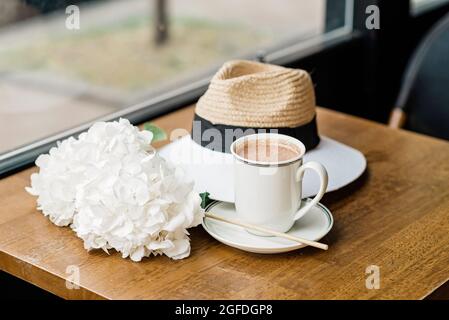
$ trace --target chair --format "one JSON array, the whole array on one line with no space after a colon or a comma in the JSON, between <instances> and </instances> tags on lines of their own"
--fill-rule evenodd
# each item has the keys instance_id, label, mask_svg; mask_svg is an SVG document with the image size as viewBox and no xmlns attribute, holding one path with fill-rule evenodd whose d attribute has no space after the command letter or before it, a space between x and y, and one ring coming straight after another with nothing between
<instances>
[{"instance_id":1,"label":"chair","mask_svg":"<svg viewBox=\"0 0 449 320\"><path fill-rule=\"evenodd\" d=\"M405 72L402 87L395 106L391 114L389 123L390 127L397 128L403 128L449 140L449 14L446 14L432 29L426 36L413 55Z\"/></svg>"}]
</instances>

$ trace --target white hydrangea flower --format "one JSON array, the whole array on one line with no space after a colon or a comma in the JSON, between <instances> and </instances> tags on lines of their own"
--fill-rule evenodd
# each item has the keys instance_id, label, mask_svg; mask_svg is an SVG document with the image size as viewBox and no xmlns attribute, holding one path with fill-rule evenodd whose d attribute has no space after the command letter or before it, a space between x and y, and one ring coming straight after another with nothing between
<instances>
[{"instance_id":1,"label":"white hydrangea flower","mask_svg":"<svg viewBox=\"0 0 449 320\"><path fill-rule=\"evenodd\" d=\"M50 154L42 155L35 161L40 171L31 176L31 188L27 188L28 192L37 197L38 209L54 223L59 226L70 226L83 241L86 249L114 249L120 252L124 258L129 257L136 262L152 254L164 254L174 259L186 258L190 253L190 244L187 229L201 223L204 214L199 210L200 198L193 190L193 182L188 179L180 168L174 167L158 156L151 146L152 134L147 131L140 131L124 118L117 122L100 122L93 125L87 132L80 135L78 139L69 138L50 150Z\"/></svg>"}]
</instances>

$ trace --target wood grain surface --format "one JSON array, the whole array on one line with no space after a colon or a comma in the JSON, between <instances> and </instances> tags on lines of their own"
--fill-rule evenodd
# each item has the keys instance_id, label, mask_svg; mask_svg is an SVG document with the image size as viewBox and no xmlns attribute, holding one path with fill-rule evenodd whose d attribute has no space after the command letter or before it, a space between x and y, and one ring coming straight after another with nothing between
<instances>
[{"instance_id":1,"label":"wood grain surface","mask_svg":"<svg viewBox=\"0 0 449 320\"><path fill-rule=\"evenodd\" d=\"M164 256L148 258L139 263L122 259L116 252L109 255L101 251L86 252L80 239L68 228L56 227L36 209L36 199L25 192L31 173L37 170L33 167L0 180L0 269L5 271L65 298L84 299L179 299L377 299L421 299L433 294L442 299L441 292L448 292L449 266L449 143L409 132L391 129L379 124L320 108L317 113L320 133L359 149L368 159L368 169L361 178L349 186L325 196L322 201L333 213L335 220L334 228L322 241L330 245L329 251L307 248L286 254L272 255L251 254L226 246L211 238L200 226L191 230L191 257L180 261L173 261ZM160 118L154 122L169 132L177 128L190 129L193 108L189 107ZM380 268L380 286L379 290L366 288L366 268L373 264ZM80 267L80 289L67 289L65 283L69 265Z\"/></svg>"}]
</instances>

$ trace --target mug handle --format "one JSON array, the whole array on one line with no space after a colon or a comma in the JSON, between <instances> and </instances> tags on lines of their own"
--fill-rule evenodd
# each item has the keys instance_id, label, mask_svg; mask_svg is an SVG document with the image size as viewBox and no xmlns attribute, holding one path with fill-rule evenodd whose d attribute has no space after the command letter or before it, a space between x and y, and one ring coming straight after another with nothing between
<instances>
[{"instance_id":1,"label":"mug handle","mask_svg":"<svg viewBox=\"0 0 449 320\"><path fill-rule=\"evenodd\" d=\"M305 170L310 169L314 170L318 175L320 179L320 189L316 196L305 206L298 211L295 216L293 220L297 220L304 216L309 210L319 202L325 193L327 189L328 183L328 174L324 166L317 162L312 161L306 163L299 167L296 173L296 181L303 183L302 181Z\"/></svg>"}]
</instances>

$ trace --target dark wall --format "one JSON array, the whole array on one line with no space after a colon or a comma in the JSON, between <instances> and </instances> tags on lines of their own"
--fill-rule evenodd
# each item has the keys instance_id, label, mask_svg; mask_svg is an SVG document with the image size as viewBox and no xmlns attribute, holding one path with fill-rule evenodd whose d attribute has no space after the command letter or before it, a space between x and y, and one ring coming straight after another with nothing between
<instances>
[{"instance_id":1,"label":"dark wall","mask_svg":"<svg viewBox=\"0 0 449 320\"><path fill-rule=\"evenodd\" d=\"M290 67L305 69L311 74L315 87L317 102L319 106L325 107L344 112L362 116L366 116L365 110L361 106L360 101L364 100L363 91L363 84L360 80L363 76L363 71L361 67L363 64L363 42L361 36L357 35L308 57L288 65Z\"/></svg>"},{"instance_id":2,"label":"dark wall","mask_svg":"<svg viewBox=\"0 0 449 320\"><path fill-rule=\"evenodd\" d=\"M306 58L301 59L289 65L294 67L303 68L312 73L312 78L316 85L317 103L321 106L360 116L381 122L387 122L391 110L395 104L402 80L403 74L412 53L423 37L440 17L449 11L449 4L416 17L410 15L409 0L355 0L355 16L354 27L356 31L351 40L337 44ZM367 16L365 12L366 6L376 4L380 10L380 30L367 30L365 26ZM330 29L342 22L332 17L341 15L343 0L328 0L327 9L329 17L326 22L330 24ZM334 12L341 12L336 16Z\"/></svg>"}]
</instances>

